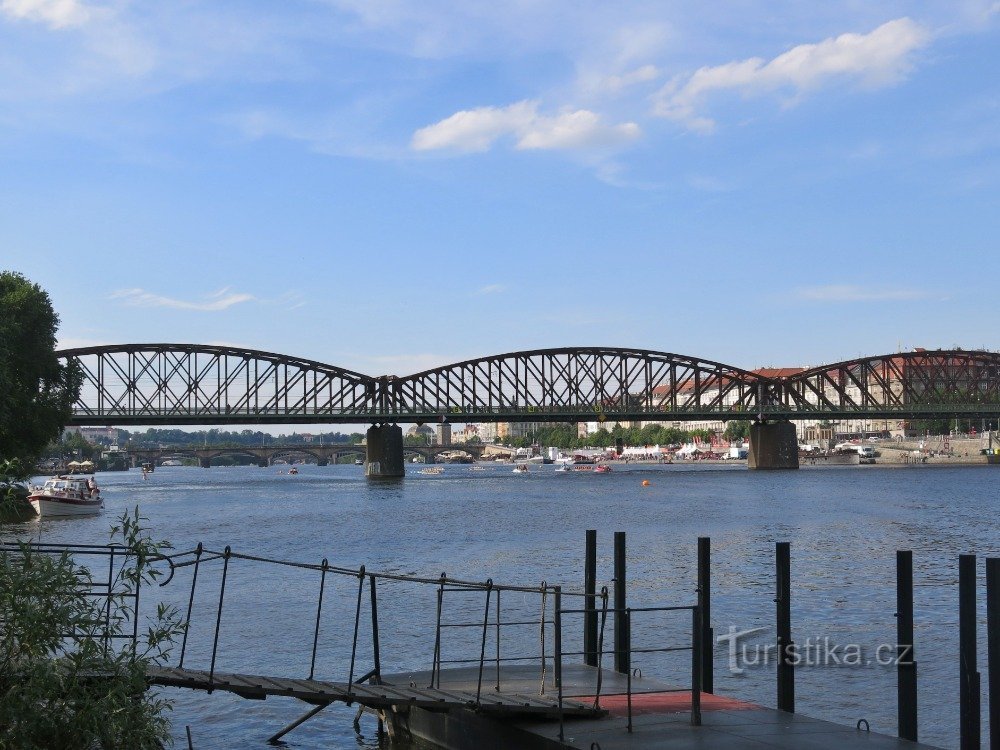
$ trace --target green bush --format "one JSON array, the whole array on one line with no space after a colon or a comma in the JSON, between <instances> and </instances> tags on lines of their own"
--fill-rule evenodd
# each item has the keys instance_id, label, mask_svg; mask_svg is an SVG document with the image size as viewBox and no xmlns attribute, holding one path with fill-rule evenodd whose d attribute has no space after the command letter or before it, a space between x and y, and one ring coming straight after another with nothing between
<instances>
[{"instance_id":1,"label":"green bush","mask_svg":"<svg viewBox=\"0 0 1000 750\"><path fill-rule=\"evenodd\" d=\"M124 563L114 572L110 597L91 596L92 573L65 553L58 555L42 553L23 543L14 552L0 551L0 749L77 748L111 750L158 748L171 743L167 716L170 702L146 690L145 667L165 662L174 640L184 630L175 608L160 604L137 640L117 637L133 633L136 588L151 586L163 573L155 565L169 544L152 540L137 509L125 513L111 532L112 543L121 544Z\"/></svg>"}]
</instances>

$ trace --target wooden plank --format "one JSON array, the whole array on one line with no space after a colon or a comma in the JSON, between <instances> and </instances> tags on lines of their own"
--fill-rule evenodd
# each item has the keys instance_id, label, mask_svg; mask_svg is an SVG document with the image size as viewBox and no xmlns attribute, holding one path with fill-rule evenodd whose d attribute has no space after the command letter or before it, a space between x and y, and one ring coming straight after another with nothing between
<instances>
[{"instance_id":1,"label":"wooden plank","mask_svg":"<svg viewBox=\"0 0 1000 750\"><path fill-rule=\"evenodd\" d=\"M496 692L491 689L481 694L478 700L475 693L467 691L409 687L395 685L339 683L283 677L226 673L215 673L213 683L207 671L172 668L152 668L147 671L147 678L151 684L166 685L206 690L212 689L230 692L249 698L262 698L269 694L295 697L306 702L325 703L337 701L348 702L374 708L385 708L391 706L414 706L436 711L459 709L475 710L496 715L532 715L559 716L559 707L553 698L514 693ZM600 715L603 711L575 701L565 700L562 711L568 715Z\"/></svg>"}]
</instances>

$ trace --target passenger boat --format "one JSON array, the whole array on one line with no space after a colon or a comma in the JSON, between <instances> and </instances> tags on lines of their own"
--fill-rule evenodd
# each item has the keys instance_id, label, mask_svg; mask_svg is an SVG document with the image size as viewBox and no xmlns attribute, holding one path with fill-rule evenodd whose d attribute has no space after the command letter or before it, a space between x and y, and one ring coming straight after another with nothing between
<instances>
[{"instance_id":1,"label":"passenger boat","mask_svg":"<svg viewBox=\"0 0 1000 750\"><path fill-rule=\"evenodd\" d=\"M439 475L444 472L444 468L439 466L430 467L418 470L418 473L428 475Z\"/></svg>"},{"instance_id":2,"label":"passenger boat","mask_svg":"<svg viewBox=\"0 0 1000 750\"><path fill-rule=\"evenodd\" d=\"M39 516L60 516L91 515L99 513L103 508L103 502L100 495L100 491L92 477L72 476L59 475L46 480L42 487L33 489L27 499Z\"/></svg>"}]
</instances>

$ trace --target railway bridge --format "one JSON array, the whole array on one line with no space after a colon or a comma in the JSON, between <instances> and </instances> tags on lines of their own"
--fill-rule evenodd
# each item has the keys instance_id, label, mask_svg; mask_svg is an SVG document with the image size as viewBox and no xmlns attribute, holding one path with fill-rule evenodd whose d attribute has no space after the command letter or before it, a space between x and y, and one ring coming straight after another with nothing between
<instances>
[{"instance_id":1,"label":"railway bridge","mask_svg":"<svg viewBox=\"0 0 1000 750\"><path fill-rule=\"evenodd\" d=\"M642 349L598 347L558 348L516 352L468 360L405 376L372 376L311 360L255 350L221 346L161 343L112 345L62 350L58 355L81 375L82 389L69 423L76 425L188 425L340 423L372 425L366 436L366 474L371 477L402 477L404 448L400 423L488 422L529 422L751 420L750 468L798 468L797 447L792 420L854 418L918 419L939 418L997 418L1000 414L1000 353L973 350L917 350L855 359L776 375L764 370L753 371L697 357Z\"/></svg>"}]
</instances>

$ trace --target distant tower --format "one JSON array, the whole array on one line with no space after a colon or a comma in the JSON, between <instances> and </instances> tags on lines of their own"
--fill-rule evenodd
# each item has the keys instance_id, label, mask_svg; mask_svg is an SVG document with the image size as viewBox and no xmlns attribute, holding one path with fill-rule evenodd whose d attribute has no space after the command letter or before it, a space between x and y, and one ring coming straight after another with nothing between
<instances>
[{"instance_id":1,"label":"distant tower","mask_svg":"<svg viewBox=\"0 0 1000 750\"><path fill-rule=\"evenodd\" d=\"M438 445L448 445L452 443L452 426L448 423L441 423L436 426L436 441Z\"/></svg>"}]
</instances>

